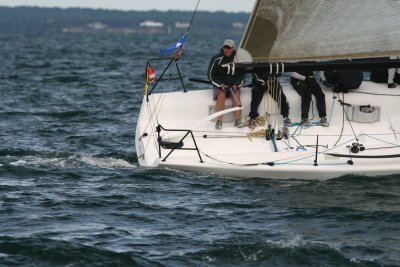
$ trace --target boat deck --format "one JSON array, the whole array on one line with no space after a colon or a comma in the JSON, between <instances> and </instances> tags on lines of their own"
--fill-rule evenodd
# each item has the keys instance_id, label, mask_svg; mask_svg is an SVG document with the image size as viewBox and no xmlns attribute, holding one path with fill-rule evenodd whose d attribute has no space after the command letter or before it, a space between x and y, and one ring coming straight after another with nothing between
<instances>
[{"instance_id":1,"label":"boat deck","mask_svg":"<svg viewBox=\"0 0 400 267\"><path fill-rule=\"evenodd\" d=\"M136 144L140 164L144 166L162 166L175 168L210 172L210 169L217 174L250 177L255 176L263 177L302 178L306 179L317 176L321 179L335 177L348 173L358 173L373 174L385 172L390 173L398 172L399 158L374 158L371 166L371 159L357 158L352 159L353 165L348 164L349 158L332 156L331 154L349 155L352 143L361 143L366 149L356 155L371 156L383 156L400 154L397 137L400 119L397 115L397 103L400 98L400 90L386 88L386 84L377 84L364 81L360 88L345 94L334 94L330 88L323 87L326 102L329 127L318 126L319 119L314 98L309 117L312 127L305 128L298 125L300 118L300 97L291 86L284 86L283 90L288 100L290 108L290 117L294 125L288 128L288 137L276 141L276 153L273 143L265 138L265 131L268 127L268 121L264 124L258 125L255 129L245 128L240 129L233 126L233 117L231 113L224 115L223 129L215 130L213 120L203 120L213 113L212 89L151 95L148 103L144 101L138 123ZM203 163L199 163L200 159L196 150L174 150L164 162L163 160L171 150L161 148L161 158L159 158L156 128L158 122L164 129L177 130L191 130L200 152ZM379 121L371 123L348 122L338 99L350 105L376 106L380 108ZM251 88L241 88L242 117L245 122L250 108ZM163 141L178 142L186 132L167 131L163 130L159 133ZM265 114L269 107L277 105L267 94L260 105L259 114ZM271 122L276 132L282 129L282 118L278 113L270 117L280 122L275 123ZM190 135L183 140L184 148L194 148L195 145ZM318 135L318 166L315 166L316 151ZM344 105L347 113L350 106ZM231 102L227 100L227 108ZM338 168L341 164L344 168Z\"/></svg>"}]
</instances>

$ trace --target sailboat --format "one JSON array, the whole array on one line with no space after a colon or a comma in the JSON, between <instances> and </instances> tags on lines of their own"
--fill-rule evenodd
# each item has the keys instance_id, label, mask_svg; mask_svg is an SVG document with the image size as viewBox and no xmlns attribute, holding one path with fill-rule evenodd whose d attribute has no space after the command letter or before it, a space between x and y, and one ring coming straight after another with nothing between
<instances>
[{"instance_id":1,"label":"sailboat","mask_svg":"<svg viewBox=\"0 0 400 267\"><path fill-rule=\"evenodd\" d=\"M248 120L251 97L251 88L242 88L241 93L241 107L232 107L229 98L223 111L215 112L211 86L206 84L204 90L186 90L182 80L183 91L173 92L157 92L148 89L150 79L147 74L146 89L137 123L135 141L139 165L154 168L168 168L233 177L258 177L275 179L329 179L346 175L363 175L374 176L400 173L400 116L398 112L400 91L389 89L387 85L364 81L358 89L347 93L336 93L329 87L321 85L325 95L329 126L323 128L314 119L309 127L303 127L300 123L300 97L289 84L281 87L290 105L290 116L294 124L290 127L284 127L279 111L280 105L267 93L259 107L260 116L256 129L233 127L233 112L240 109L243 121ZM271 84L277 85L285 72L338 70L345 69L400 68L400 60L370 60L400 54L400 1L384 0L337 0L333 1L319 0L257 0L255 4L238 50L238 59L226 66L228 71L250 73L258 71L266 71L271 74ZM224 114L224 127L218 130L214 127L216 117ZM358 59L344 62L337 59ZM176 55L170 63L175 64ZM150 69L149 61L145 70Z\"/></svg>"}]
</instances>

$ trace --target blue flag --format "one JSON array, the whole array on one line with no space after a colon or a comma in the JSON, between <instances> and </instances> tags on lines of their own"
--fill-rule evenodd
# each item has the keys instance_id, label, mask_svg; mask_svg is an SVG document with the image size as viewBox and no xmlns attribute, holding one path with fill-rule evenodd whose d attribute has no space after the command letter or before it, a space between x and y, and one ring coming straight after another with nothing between
<instances>
[{"instance_id":1,"label":"blue flag","mask_svg":"<svg viewBox=\"0 0 400 267\"><path fill-rule=\"evenodd\" d=\"M160 49L161 54L162 53L166 53L171 52L182 46L185 42L188 36L188 33L186 33L182 36L184 37L181 37L177 43L166 49Z\"/></svg>"}]
</instances>

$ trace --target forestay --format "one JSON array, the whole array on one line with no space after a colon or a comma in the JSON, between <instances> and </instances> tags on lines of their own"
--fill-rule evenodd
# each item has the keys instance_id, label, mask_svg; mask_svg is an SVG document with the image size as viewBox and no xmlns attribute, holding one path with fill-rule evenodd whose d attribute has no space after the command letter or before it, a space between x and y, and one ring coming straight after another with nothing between
<instances>
[{"instance_id":1,"label":"forestay","mask_svg":"<svg viewBox=\"0 0 400 267\"><path fill-rule=\"evenodd\" d=\"M274 61L315 60L349 58L363 58L396 55L400 55L400 1L390 0L279 0L257 0L248 25L240 46L250 52L255 62Z\"/></svg>"}]
</instances>

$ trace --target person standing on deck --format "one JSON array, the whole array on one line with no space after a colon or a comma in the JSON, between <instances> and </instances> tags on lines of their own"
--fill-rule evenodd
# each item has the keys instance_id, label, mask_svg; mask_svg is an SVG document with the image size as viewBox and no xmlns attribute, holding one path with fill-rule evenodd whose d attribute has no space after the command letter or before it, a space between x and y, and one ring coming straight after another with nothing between
<instances>
[{"instance_id":1,"label":"person standing on deck","mask_svg":"<svg viewBox=\"0 0 400 267\"><path fill-rule=\"evenodd\" d=\"M216 113L225 109L225 102L226 98L230 97L232 91L236 97L231 98L233 107L236 107L240 104L236 102L236 98L240 102L240 88L243 84L245 78L245 74L237 74L231 75L227 74L227 68L222 67L222 65L233 62L236 54L234 41L230 39L226 39L224 42L220 52L211 59L208 70L208 79L212 82L213 86L213 99L216 100ZM240 128L244 127L240 117L240 110L234 112L235 121L234 126ZM222 117L224 116L219 116L215 125L215 129L222 129Z\"/></svg>"},{"instance_id":2,"label":"person standing on deck","mask_svg":"<svg viewBox=\"0 0 400 267\"><path fill-rule=\"evenodd\" d=\"M249 115L250 119L249 124L249 128L256 128L256 119L259 115L258 108L262 100L263 96L266 91L273 97L275 101L280 101L281 115L283 116L283 120L284 126L292 126L291 122L288 116L289 114L289 105L287 101L286 97L282 90L281 84L278 82L277 88L268 88L270 87L267 82L269 75L265 72L261 73L253 73L252 85L253 87L252 91L252 95L250 107L251 109ZM278 91L276 92L272 90Z\"/></svg>"},{"instance_id":3,"label":"person standing on deck","mask_svg":"<svg viewBox=\"0 0 400 267\"><path fill-rule=\"evenodd\" d=\"M289 74L291 78L291 83L294 88L301 97L301 125L307 126L311 125L308 119L309 108L310 110L311 96L313 95L316 97L317 107L320 119L320 125L326 127L328 126L328 122L326 116L326 109L325 96L320 86L314 77L314 73L311 71L306 71L304 72L290 72Z\"/></svg>"},{"instance_id":4,"label":"person standing on deck","mask_svg":"<svg viewBox=\"0 0 400 267\"><path fill-rule=\"evenodd\" d=\"M396 86L394 82L394 79L398 84L400 81L400 69L398 68L391 68L389 69L388 70L388 88L396 88ZM400 59L400 57L398 56L391 56L390 59Z\"/></svg>"}]
</instances>

